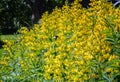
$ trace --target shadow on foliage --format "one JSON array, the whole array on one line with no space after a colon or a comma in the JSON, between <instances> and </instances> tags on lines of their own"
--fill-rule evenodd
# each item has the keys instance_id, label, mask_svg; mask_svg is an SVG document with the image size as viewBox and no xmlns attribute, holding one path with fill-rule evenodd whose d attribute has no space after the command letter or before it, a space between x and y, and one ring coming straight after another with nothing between
<instances>
[{"instance_id":1,"label":"shadow on foliage","mask_svg":"<svg viewBox=\"0 0 120 82\"><path fill-rule=\"evenodd\" d=\"M5 43L4 42L0 40L0 49L4 48L2 47Z\"/></svg>"}]
</instances>

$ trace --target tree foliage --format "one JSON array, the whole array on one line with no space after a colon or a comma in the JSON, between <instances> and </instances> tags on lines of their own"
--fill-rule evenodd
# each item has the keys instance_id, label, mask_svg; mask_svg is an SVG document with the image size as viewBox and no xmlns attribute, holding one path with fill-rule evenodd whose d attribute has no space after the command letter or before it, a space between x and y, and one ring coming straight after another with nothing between
<instances>
[{"instance_id":1,"label":"tree foliage","mask_svg":"<svg viewBox=\"0 0 120 82\"><path fill-rule=\"evenodd\" d=\"M30 18L30 16L31 12L30 14L29 9L26 4L24 0L0 0L0 4L1 2L0 7L1 11L0 14L1 18L0 16L1 20L0 18L0 24L3 30L3 28L11 29L14 28L19 28L19 27L24 25L27 26L28 26L29 22L28 21ZM27 21L27 24L26 22Z\"/></svg>"},{"instance_id":2,"label":"tree foliage","mask_svg":"<svg viewBox=\"0 0 120 82\"><path fill-rule=\"evenodd\" d=\"M9 28L10 30L13 29L18 29L23 26L27 26L27 27L31 26L31 18L32 12L30 8L28 6L27 1L29 0L0 0L0 12L1 10L0 15L0 25L1 29L5 31L6 32L8 32ZM64 3L66 1L64 0L42 0L44 1L40 3L40 6L42 10L41 9L41 13L44 13L46 11L53 11L51 10L57 6L61 7ZM30 0L30 1L34 2L36 0ZM37 0L39 1L41 0ZM68 0L70 1L72 0Z\"/></svg>"}]
</instances>

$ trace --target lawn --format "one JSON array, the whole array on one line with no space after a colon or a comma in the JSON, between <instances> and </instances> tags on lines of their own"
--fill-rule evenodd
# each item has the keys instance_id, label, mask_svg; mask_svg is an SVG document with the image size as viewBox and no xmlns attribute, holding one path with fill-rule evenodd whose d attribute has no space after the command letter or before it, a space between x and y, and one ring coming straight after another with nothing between
<instances>
[{"instance_id":1,"label":"lawn","mask_svg":"<svg viewBox=\"0 0 120 82\"><path fill-rule=\"evenodd\" d=\"M10 40L14 39L17 35L1 35L0 38L2 40Z\"/></svg>"}]
</instances>

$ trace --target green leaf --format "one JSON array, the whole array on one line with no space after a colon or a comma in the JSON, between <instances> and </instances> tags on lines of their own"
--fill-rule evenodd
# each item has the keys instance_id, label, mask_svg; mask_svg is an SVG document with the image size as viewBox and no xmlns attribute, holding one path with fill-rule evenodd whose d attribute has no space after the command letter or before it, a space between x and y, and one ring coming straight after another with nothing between
<instances>
[{"instance_id":1,"label":"green leaf","mask_svg":"<svg viewBox=\"0 0 120 82\"><path fill-rule=\"evenodd\" d=\"M103 79L104 78L108 81L106 82L111 82L109 78L107 76L103 75ZM105 81L104 80L104 82L105 82Z\"/></svg>"}]
</instances>

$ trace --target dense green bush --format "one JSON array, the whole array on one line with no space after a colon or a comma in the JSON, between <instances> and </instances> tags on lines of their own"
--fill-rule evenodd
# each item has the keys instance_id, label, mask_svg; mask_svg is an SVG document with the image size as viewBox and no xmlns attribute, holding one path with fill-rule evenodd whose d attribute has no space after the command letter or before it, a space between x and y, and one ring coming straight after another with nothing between
<instances>
[{"instance_id":1,"label":"dense green bush","mask_svg":"<svg viewBox=\"0 0 120 82\"><path fill-rule=\"evenodd\" d=\"M44 13L41 20L41 24L34 25L34 26L35 27L30 30L24 27L19 30L19 32L20 36L16 38L12 41L9 41L5 40L6 44L6 45L3 46L5 51L2 55L0 61L0 80L3 81L11 81L20 82L18 81L26 82L30 81L31 82L115 82L113 81L118 82L118 77L120 73L120 58L119 54L114 50L118 48L118 47L115 42L115 47L113 47L114 43L112 39L110 38L116 38L113 40L117 40L118 44L120 40L118 39L119 34L120 22L120 18L119 9L113 9L111 5L104 0L91 0L91 8L87 9L84 8L80 5L78 0L75 0L75 1L71 6L65 5L61 8L63 9L58 8L54 9L52 13L48 15L48 12ZM110 28L113 27L115 28ZM115 35L113 34L116 33Z\"/></svg>"}]
</instances>

